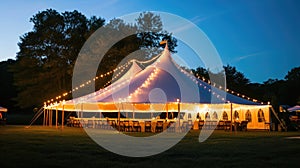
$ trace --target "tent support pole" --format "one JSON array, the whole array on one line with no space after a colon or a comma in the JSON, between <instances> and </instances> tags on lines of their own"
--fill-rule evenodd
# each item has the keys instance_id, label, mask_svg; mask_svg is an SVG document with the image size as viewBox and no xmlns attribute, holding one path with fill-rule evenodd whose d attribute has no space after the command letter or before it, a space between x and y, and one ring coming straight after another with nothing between
<instances>
[{"instance_id":1,"label":"tent support pole","mask_svg":"<svg viewBox=\"0 0 300 168\"><path fill-rule=\"evenodd\" d=\"M168 103L166 103L166 119L168 119Z\"/></svg>"},{"instance_id":2,"label":"tent support pole","mask_svg":"<svg viewBox=\"0 0 300 168\"><path fill-rule=\"evenodd\" d=\"M63 104L62 115L62 124L61 128L63 129L64 125L64 106Z\"/></svg>"},{"instance_id":3,"label":"tent support pole","mask_svg":"<svg viewBox=\"0 0 300 168\"><path fill-rule=\"evenodd\" d=\"M47 109L46 122L46 126L49 126L49 111L51 110Z\"/></svg>"},{"instance_id":4,"label":"tent support pole","mask_svg":"<svg viewBox=\"0 0 300 168\"><path fill-rule=\"evenodd\" d=\"M287 127L286 127L285 123L281 122L283 121L281 120L280 119L272 106L268 109L270 109L276 118L279 122L279 123L284 130L287 131Z\"/></svg>"},{"instance_id":5,"label":"tent support pole","mask_svg":"<svg viewBox=\"0 0 300 168\"><path fill-rule=\"evenodd\" d=\"M50 124L50 120L49 122L50 118L50 109L48 109L47 114L47 126L51 125Z\"/></svg>"},{"instance_id":6,"label":"tent support pole","mask_svg":"<svg viewBox=\"0 0 300 168\"><path fill-rule=\"evenodd\" d=\"M43 126L45 126L45 116L46 118L45 113L46 109L44 107L43 114Z\"/></svg>"},{"instance_id":7,"label":"tent support pole","mask_svg":"<svg viewBox=\"0 0 300 168\"><path fill-rule=\"evenodd\" d=\"M230 127L231 133L233 131L232 128L232 118L233 106L231 102L230 107L231 119L231 123Z\"/></svg>"},{"instance_id":8,"label":"tent support pole","mask_svg":"<svg viewBox=\"0 0 300 168\"><path fill-rule=\"evenodd\" d=\"M51 121L50 124L51 122L51 128L53 125L53 114L54 110L52 108L51 111L51 119L50 117Z\"/></svg>"},{"instance_id":9,"label":"tent support pole","mask_svg":"<svg viewBox=\"0 0 300 168\"><path fill-rule=\"evenodd\" d=\"M134 120L135 118L135 111L133 103L132 106L133 107L132 110L132 116Z\"/></svg>"},{"instance_id":10,"label":"tent support pole","mask_svg":"<svg viewBox=\"0 0 300 168\"><path fill-rule=\"evenodd\" d=\"M46 113L45 126L48 126L48 118L49 108L48 110L47 108Z\"/></svg>"},{"instance_id":11,"label":"tent support pole","mask_svg":"<svg viewBox=\"0 0 300 168\"><path fill-rule=\"evenodd\" d=\"M48 112L48 114L47 118L48 116L48 121L47 122L49 127L50 125L50 119L51 109L49 109Z\"/></svg>"},{"instance_id":12,"label":"tent support pole","mask_svg":"<svg viewBox=\"0 0 300 168\"><path fill-rule=\"evenodd\" d=\"M52 120L53 114L53 110L51 108L50 112L49 116L50 114L49 121L49 126L52 127L52 123L53 125Z\"/></svg>"},{"instance_id":13,"label":"tent support pole","mask_svg":"<svg viewBox=\"0 0 300 168\"><path fill-rule=\"evenodd\" d=\"M118 111L118 129L120 133L120 108Z\"/></svg>"},{"instance_id":14,"label":"tent support pole","mask_svg":"<svg viewBox=\"0 0 300 168\"><path fill-rule=\"evenodd\" d=\"M178 120L178 131L181 132L180 120L181 116L180 115L180 101L177 100L178 108L178 116L177 114Z\"/></svg>"},{"instance_id":15,"label":"tent support pole","mask_svg":"<svg viewBox=\"0 0 300 168\"><path fill-rule=\"evenodd\" d=\"M55 124L56 126L56 130L58 127L58 110L56 105L56 120Z\"/></svg>"}]
</instances>

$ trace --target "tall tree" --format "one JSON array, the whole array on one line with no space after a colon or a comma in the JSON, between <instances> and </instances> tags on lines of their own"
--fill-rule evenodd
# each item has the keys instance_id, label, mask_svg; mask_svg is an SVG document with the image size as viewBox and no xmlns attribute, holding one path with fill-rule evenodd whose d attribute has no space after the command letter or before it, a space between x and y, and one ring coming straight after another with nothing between
<instances>
[{"instance_id":1,"label":"tall tree","mask_svg":"<svg viewBox=\"0 0 300 168\"><path fill-rule=\"evenodd\" d=\"M293 68L289 71L285 77L286 80L291 81L296 81L300 80L300 67L296 67L294 68Z\"/></svg>"},{"instance_id":2,"label":"tall tree","mask_svg":"<svg viewBox=\"0 0 300 168\"><path fill-rule=\"evenodd\" d=\"M286 80L286 84L288 89L287 90L288 97L286 97L286 103L290 105L294 105L298 103L299 103L300 97L300 67L295 67L290 70L285 77Z\"/></svg>"},{"instance_id":3,"label":"tall tree","mask_svg":"<svg viewBox=\"0 0 300 168\"><path fill-rule=\"evenodd\" d=\"M15 97L17 93L16 92L16 88L13 84L13 73L9 71L10 67L10 66L14 65L16 61L11 59L6 60L8 61L4 61L0 62L0 81L1 79L0 86L0 90L1 96L0 101L0 105L5 107L9 109L10 113L12 111L14 111L14 104L13 97Z\"/></svg>"},{"instance_id":4,"label":"tall tree","mask_svg":"<svg viewBox=\"0 0 300 168\"><path fill-rule=\"evenodd\" d=\"M193 74L197 77L208 79L209 79L209 74L208 70L202 67L199 67L195 69L192 69Z\"/></svg>"},{"instance_id":5,"label":"tall tree","mask_svg":"<svg viewBox=\"0 0 300 168\"><path fill-rule=\"evenodd\" d=\"M96 27L104 25L104 19L93 17L89 19L77 11L60 13L53 9L49 9L45 11L39 12L30 19L33 24L33 30L27 33L20 38L20 42L18 43L20 50L17 54L17 63L12 68L13 73L14 71L15 84L19 89L17 98L18 105L21 107L28 107L41 104L50 97L53 97L59 93L69 90L72 86L70 81L75 60L82 46L91 33L96 30Z\"/></svg>"},{"instance_id":6,"label":"tall tree","mask_svg":"<svg viewBox=\"0 0 300 168\"><path fill-rule=\"evenodd\" d=\"M160 41L165 40L169 41L168 42L168 47L171 52L176 52L175 49L177 45L177 41L176 38L172 37L172 34L164 30L162 21L159 15L155 15L154 13L148 12L142 12L136 20L137 22L137 28L138 32L137 36L140 40L141 48L146 50L146 52L148 55L148 57L151 57L161 52L160 47L161 49Z\"/></svg>"},{"instance_id":7,"label":"tall tree","mask_svg":"<svg viewBox=\"0 0 300 168\"><path fill-rule=\"evenodd\" d=\"M247 86L250 82L250 80L249 79L245 77L243 73L238 71L237 70L235 67L228 65L226 66L224 66L224 71L225 71L227 87L238 92L247 92Z\"/></svg>"},{"instance_id":8,"label":"tall tree","mask_svg":"<svg viewBox=\"0 0 300 168\"><path fill-rule=\"evenodd\" d=\"M12 68L14 75L15 84L18 88L18 95L16 99L20 107L30 107L34 105L39 105L43 102L60 94L66 91L72 90L71 81L75 62L79 53L90 56L78 62L84 65L89 61L97 61L99 49L106 45L107 41L115 39L117 35L115 32L123 33L131 35L117 42L105 52L104 57L99 66L98 74L110 71L116 67L128 54L140 49L148 49L154 46L160 47L159 42L163 39L169 39L169 48L174 51L176 44L176 39L162 29L161 21L159 16L149 13L144 13L140 15L138 23L134 25L125 23L122 19L112 19L108 24L104 25L104 19L93 16L89 19L77 11L59 13L55 10L49 9L44 11L39 12L30 19L33 24L33 30L23 35L20 40L19 46L20 50L17 55L17 59L16 63ZM107 32L104 36L103 42L96 38L98 37L91 36L100 26ZM85 65L86 71L83 69L81 76L86 77L78 81L78 85L93 78L88 72L89 67ZM93 44L90 52L80 50L88 38ZM146 29L151 30L155 30L156 33L149 36L143 36L139 33ZM111 79L111 74L95 85L101 87ZM149 20L150 25L147 24Z\"/></svg>"}]
</instances>

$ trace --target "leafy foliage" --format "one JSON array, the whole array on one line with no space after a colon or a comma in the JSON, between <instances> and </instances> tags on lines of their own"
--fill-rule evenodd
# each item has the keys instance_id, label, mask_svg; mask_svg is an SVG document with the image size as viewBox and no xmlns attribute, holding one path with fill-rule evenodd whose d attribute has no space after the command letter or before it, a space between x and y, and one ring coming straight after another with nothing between
<instances>
[{"instance_id":1,"label":"leafy foliage","mask_svg":"<svg viewBox=\"0 0 300 168\"><path fill-rule=\"evenodd\" d=\"M9 71L9 67L12 65L14 65L16 61L11 59L9 59L9 60L1 62L0 63L0 80L1 78L0 87L0 91L1 95L0 102L0 106L3 106L7 108L9 107L10 109L8 110L11 110L15 102L11 99L17 95L16 91L16 87L15 87L12 85L13 81L13 73Z\"/></svg>"},{"instance_id":2,"label":"leafy foliage","mask_svg":"<svg viewBox=\"0 0 300 168\"><path fill-rule=\"evenodd\" d=\"M163 24L159 16L154 14L150 12L142 12L136 20L137 22L137 29L138 33L137 36L140 42L142 50L144 48L149 58L160 53L162 51L158 49L160 48L160 45L161 44L159 44L161 40L167 40L169 49L172 52L176 52L175 48L177 45L177 41L173 36L172 38L172 34L167 32L163 30Z\"/></svg>"},{"instance_id":3,"label":"leafy foliage","mask_svg":"<svg viewBox=\"0 0 300 168\"><path fill-rule=\"evenodd\" d=\"M20 50L17 54L17 63L12 67L12 71L14 74L15 84L18 88L18 95L16 99L20 107L28 107L41 104L44 101L60 92L65 91L70 88L70 81L74 64L81 47L92 32L96 30L96 27L104 25L104 19L93 17L89 19L77 11L60 13L52 9L48 9L48 10L40 12L33 16L30 20L34 25L32 30L21 37L19 45Z\"/></svg>"},{"instance_id":4,"label":"leafy foliage","mask_svg":"<svg viewBox=\"0 0 300 168\"><path fill-rule=\"evenodd\" d=\"M249 79L245 77L243 73L239 72L236 68L229 65L223 67L226 75L226 83L227 83L226 87L230 89L239 93L242 93L248 96L264 102L270 102L275 109L279 109L279 105L285 105L283 104L291 105L300 104L300 67L292 68L287 74L284 80L273 79L269 79L262 84L256 83L251 83ZM214 74L208 70L202 67L197 68L192 70L195 76L203 77L209 80L212 75L221 75L222 73L218 74Z\"/></svg>"}]
</instances>

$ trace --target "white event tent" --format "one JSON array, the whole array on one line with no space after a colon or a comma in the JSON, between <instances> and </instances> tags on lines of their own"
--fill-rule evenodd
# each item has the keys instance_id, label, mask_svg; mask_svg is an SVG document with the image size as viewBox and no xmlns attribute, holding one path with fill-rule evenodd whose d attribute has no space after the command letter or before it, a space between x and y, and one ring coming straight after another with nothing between
<instances>
[{"instance_id":1,"label":"white event tent","mask_svg":"<svg viewBox=\"0 0 300 168\"><path fill-rule=\"evenodd\" d=\"M222 89L208 83L195 77L194 75L178 66L172 58L167 46L164 50L156 59L152 64L143 69L134 60L130 62L130 67L128 71L115 82L105 88L95 92L75 99L49 105L45 105L44 110L53 110L65 112L78 111L78 117L92 117L94 113L113 113L122 112L131 114L129 118L137 118L138 114L169 112L177 112L183 115L179 118L183 120L196 120L196 117L205 120L220 120L239 121L248 120L248 129L265 129L266 123L270 123L270 105L263 104L249 98L248 99L231 94Z\"/></svg>"}]
</instances>

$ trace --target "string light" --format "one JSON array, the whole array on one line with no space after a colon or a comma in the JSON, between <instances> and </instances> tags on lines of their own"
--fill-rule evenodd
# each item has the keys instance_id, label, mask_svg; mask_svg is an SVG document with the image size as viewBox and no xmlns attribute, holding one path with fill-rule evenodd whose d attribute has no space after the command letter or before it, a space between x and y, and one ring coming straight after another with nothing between
<instances>
[{"instance_id":1,"label":"string light","mask_svg":"<svg viewBox=\"0 0 300 168\"><path fill-rule=\"evenodd\" d=\"M203 77L201 77L197 72L196 75L193 75L194 78L193 78L188 74L191 74L192 71L188 72L179 66L177 63L173 62L177 68L187 76L191 78L194 81L193 79L196 78L203 81L204 82L211 86L212 84L215 88L217 85L216 83L212 83L210 80L206 79ZM235 95L239 97L245 98L249 100L251 100L256 103L259 102L255 99L251 99L251 98L244 95L236 92L229 89L226 89L221 86L219 86L219 89L224 91L227 92L228 92ZM202 85L201 83L196 82L194 82L198 85L204 88L205 89L207 89L207 87ZM221 97L218 93L217 96L217 98L220 98ZM221 100L224 101L225 101L225 98L222 97ZM211 89L208 89L208 92L211 92ZM262 104L266 104L268 103L260 102ZM213 93L214 96L217 93Z\"/></svg>"},{"instance_id":2,"label":"string light","mask_svg":"<svg viewBox=\"0 0 300 168\"><path fill-rule=\"evenodd\" d=\"M251 98L242 94L236 92L229 89L223 89L223 87L221 86L219 86L219 89L230 93L242 98L244 98L248 100L252 101L256 103L258 103L258 100L254 99ZM202 77L199 76L199 74L196 74L197 78L203 81L204 83L206 79ZM268 103L260 102L262 104L266 104ZM222 98L223 102L225 99L226 98ZM215 86L216 86L216 83L212 84ZM206 89L206 87L203 88ZM219 96L218 94L217 98ZM202 86L201 84L200 86Z\"/></svg>"},{"instance_id":3,"label":"string light","mask_svg":"<svg viewBox=\"0 0 300 168\"><path fill-rule=\"evenodd\" d=\"M149 86L151 82L151 81L155 80L158 75L159 71L158 67L157 69L156 67L153 71L148 77L134 92L128 96L126 101L130 101L129 100L133 98L131 97L138 96L136 95L143 93L141 92L142 88L146 88L149 87Z\"/></svg>"}]
</instances>

